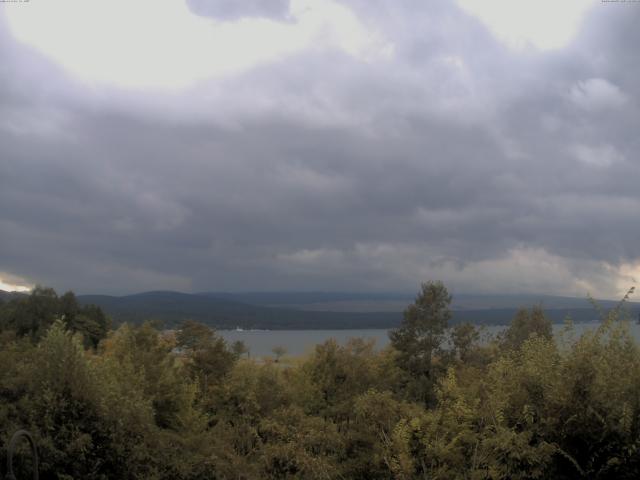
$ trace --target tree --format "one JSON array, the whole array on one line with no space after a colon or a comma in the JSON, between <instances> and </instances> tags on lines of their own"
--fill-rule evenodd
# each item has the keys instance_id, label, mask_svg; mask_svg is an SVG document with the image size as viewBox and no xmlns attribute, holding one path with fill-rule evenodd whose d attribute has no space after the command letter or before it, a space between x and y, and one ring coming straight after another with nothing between
<instances>
[{"instance_id":1,"label":"tree","mask_svg":"<svg viewBox=\"0 0 640 480\"><path fill-rule=\"evenodd\" d=\"M246 353L248 357L249 355L249 349L245 343L244 341L238 340L232 344L231 348L234 354L239 358Z\"/></svg>"},{"instance_id":2,"label":"tree","mask_svg":"<svg viewBox=\"0 0 640 480\"><path fill-rule=\"evenodd\" d=\"M467 322L454 326L451 332L451 342L458 357L462 362L466 362L473 347L478 341L480 337L480 334L474 325Z\"/></svg>"},{"instance_id":3,"label":"tree","mask_svg":"<svg viewBox=\"0 0 640 480\"><path fill-rule=\"evenodd\" d=\"M104 313L101 308L95 305L90 305L80 306L75 295L72 291L68 291L59 298L59 308L60 316L69 330L73 332L78 332L82 334L85 346L95 348L98 346L99 342L105 338L110 328L110 320Z\"/></svg>"},{"instance_id":4,"label":"tree","mask_svg":"<svg viewBox=\"0 0 640 480\"><path fill-rule=\"evenodd\" d=\"M286 350L283 346L275 346L272 350L272 351L276 358L275 361L277 364L281 358L285 355L287 351Z\"/></svg>"},{"instance_id":5,"label":"tree","mask_svg":"<svg viewBox=\"0 0 640 480\"><path fill-rule=\"evenodd\" d=\"M39 340L60 315L59 308L59 300L57 294L53 289L40 286L36 286L29 296L14 298L7 303L3 323L5 328L9 330L13 330L17 336L21 337L28 336L34 341Z\"/></svg>"},{"instance_id":6,"label":"tree","mask_svg":"<svg viewBox=\"0 0 640 480\"><path fill-rule=\"evenodd\" d=\"M509 328L505 331L503 339L503 346L507 348L517 349L532 335L534 334L546 339L551 339L553 335L551 322L547 319L541 306L538 305L533 307L530 311L525 308L519 309L514 318Z\"/></svg>"},{"instance_id":7,"label":"tree","mask_svg":"<svg viewBox=\"0 0 640 480\"><path fill-rule=\"evenodd\" d=\"M86 354L79 335L74 335L66 329L63 321L57 320L36 347L32 347L29 354L21 355L20 368L15 372L22 378L13 394L23 397L14 402L13 414L18 425L26 428L33 433L39 450L41 478L83 478L90 479L119 478L150 478L149 468L153 455L154 437L152 411L133 372L118 368L108 368L104 358ZM10 385L4 384L0 390L5 391ZM7 425L3 424L0 429L4 432ZM22 479L28 475L17 475Z\"/></svg>"},{"instance_id":8,"label":"tree","mask_svg":"<svg viewBox=\"0 0 640 480\"><path fill-rule=\"evenodd\" d=\"M201 390L204 394L211 384L219 381L231 371L237 359L236 354L228 348L224 339L218 335L209 327L200 323L188 320L182 323L176 337L178 347L184 350L188 359L187 366L193 378L198 380Z\"/></svg>"},{"instance_id":9,"label":"tree","mask_svg":"<svg viewBox=\"0 0 640 480\"><path fill-rule=\"evenodd\" d=\"M74 332L78 332L82 334L86 346L96 348L101 340L105 339L109 331L111 325L111 321L104 313L101 308L95 305L87 305L82 307L74 318L68 322L69 328Z\"/></svg>"},{"instance_id":10,"label":"tree","mask_svg":"<svg viewBox=\"0 0 640 480\"><path fill-rule=\"evenodd\" d=\"M105 338L110 327L110 320L98 306L92 305L80 306L74 293L70 291L59 297L53 289L37 286L29 296L12 298L5 304L0 306L0 330L10 331L19 337L29 337L34 341L38 341L53 324L57 320L61 320L67 329L74 333L78 332L82 334L85 346L95 348L101 340Z\"/></svg>"},{"instance_id":11,"label":"tree","mask_svg":"<svg viewBox=\"0 0 640 480\"><path fill-rule=\"evenodd\" d=\"M190 320L184 320L177 331L176 342L179 347L189 350L197 349L207 345L213 340L214 334L213 330L209 327L203 324Z\"/></svg>"},{"instance_id":12,"label":"tree","mask_svg":"<svg viewBox=\"0 0 640 480\"><path fill-rule=\"evenodd\" d=\"M397 361L399 367L409 374L412 380L411 388L413 395L426 402L430 399L434 383L433 356L439 349L451 315L450 308L451 296L441 281L430 281L422 284L421 291L413 304L409 305L403 314L404 318L400 327L391 331L389 335L393 348L398 352Z\"/></svg>"}]
</instances>

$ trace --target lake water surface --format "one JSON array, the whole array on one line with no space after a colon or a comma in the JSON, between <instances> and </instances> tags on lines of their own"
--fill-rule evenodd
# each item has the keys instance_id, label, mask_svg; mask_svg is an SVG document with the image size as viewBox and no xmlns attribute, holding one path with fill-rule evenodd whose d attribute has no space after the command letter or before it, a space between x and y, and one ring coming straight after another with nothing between
<instances>
[{"instance_id":1,"label":"lake water surface","mask_svg":"<svg viewBox=\"0 0 640 480\"><path fill-rule=\"evenodd\" d=\"M277 346L285 347L288 355L301 355L311 352L316 345L322 343L331 338L344 345L349 339L356 337L375 340L377 348L384 348L389 342L388 334L389 330L385 329L359 329L355 330L247 330L243 331L231 330L220 330L219 333L230 343L241 339L248 347L252 357L273 356L272 349ZM587 323L578 323L574 325L575 334L579 335L584 332L597 327L600 322L591 322ZM488 326L483 329L484 335L494 335L503 330L505 326ZM640 325L633 323L629 326L635 338L640 341ZM554 331L558 332L563 328L564 324L554 324Z\"/></svg>"}]
</instances>

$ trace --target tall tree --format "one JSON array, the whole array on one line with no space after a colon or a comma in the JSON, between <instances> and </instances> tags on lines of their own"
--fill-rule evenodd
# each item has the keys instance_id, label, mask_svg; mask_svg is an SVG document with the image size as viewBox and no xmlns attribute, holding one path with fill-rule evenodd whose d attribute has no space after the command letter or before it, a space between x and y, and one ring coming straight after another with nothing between
<instances>
[{"instance_id":1,"label":"tall tree","mask_svg":"<svg viewBox=\"0 0 640 480\"><path fill-rule=\"evenodd\" d=\"M431 398L434 381L433 356L440 348L446 328L451 317L450 307L451 297L443 283L439 281L430 281L422 284L421 289L414 303L408 306L404 313L404 317L400 327L389 333L391 344L398 353L397 358L398 366L403 370L408 373L412 380L409 386L410 393L428 403Z\"/></svg>"},{"instance_id":2,"label":"tall tree","mask_svg":"<svg viewBox=\"0 0 640 480\"><path fill-rule=\"evenodd\" d=\"M545 339L551 339L553 335L552 326L551 322L546 316L541 306L538 305L531 308L531 310L524 308L519 309L511 323L510 327L505 331L502 343L504 347L515 349L520 348L527 339L534 334Z\"/></svg>"},{"instance_id":3,"label":"tall tree","mask_svg":"<svg viewBox=\"0 0 640 480\"><path fill-rule=\"evenodd\" d=\"M195 321L187 320L181 324L176 337L178 347L183 350L188 360L187 367L193 378L197 380L203 393L213 384L218 382L231 371L238 357L235 353L228 348L225 340L209 327Z\"/></svg>"},{"instance_id":4,"label":"tall tree","mask_svg":"<svg viewBox=\"0 0 640 480\"><path fill-rule=\"evenodd\" d=\"M480 333L473 324L466 322L457 325L452 328L450 336L451 343L455 353L462 362L466 362L470 353L480 337Z\"/></svg>"}]
</instances>

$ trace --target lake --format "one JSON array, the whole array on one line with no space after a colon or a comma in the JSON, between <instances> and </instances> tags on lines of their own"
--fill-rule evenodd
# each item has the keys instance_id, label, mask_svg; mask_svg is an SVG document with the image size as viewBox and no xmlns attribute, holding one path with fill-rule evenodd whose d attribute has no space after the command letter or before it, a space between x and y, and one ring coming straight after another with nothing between
<instances>
[{"instance_id":1,"label":"lake","mask_svg":"<svg viewBox=\"0 0 640 480\"><path fill-rule=\"evenodd\" d=\"M285 347L288 355L298 356L311 352L316 345L324 342L332 337L341 344L345 344L349 338L356 337L375 340L377 348L384 348L389 342L388 334L389 330L385 329L359 329L355 330L246 330L242 331L232 330L222 330L218 332L230 343L239 340L243 341L249 349L252 357L273 356L272 349L277 346ZM578 335L588 330L596 328L599 322L588 322L574 324L576 334ZM506 326L488 326L484 328L484 335L494 335L503 330ZM640 325L632 322L631 330L636 340L640 340ZM553 327L556 332L563 328L563 324L554 324Z\"/></svg>"}]
</instances>

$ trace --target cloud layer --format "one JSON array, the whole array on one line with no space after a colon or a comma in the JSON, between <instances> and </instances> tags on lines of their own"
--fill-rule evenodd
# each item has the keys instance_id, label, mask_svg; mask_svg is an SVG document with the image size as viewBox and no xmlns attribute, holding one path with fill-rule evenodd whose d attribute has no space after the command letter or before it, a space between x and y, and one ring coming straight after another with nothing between
<instances>
[{"instance_id":1,"label":"cloud layer","mask_svg":"<svg viewBox=\"0 0 640 480\"><path fill-rule=\"evenodd\" d=\"M225 46L226 55L238 55L240 68L211 70L210 56L221 54L196 43L161 59L151 41L134 47L141 60L134 85L126 81L133 75L115 60L103 76L89 74L108 55L127 55L126 46L116 42L101 51L83 50L72 66L40 46L38 34L20 30L9 8L35 8L36 2L0 6L0 271L14 279L84 292L124 293L150 289L209 290L339 289L413 291L423 279L441 278L455 291L618 295L640 270L638 209L640 202L637 124L640 120L637 46L640 5L597 3L583 13L573 38L560 48L516 45L497 34L490 24L452 2L359 1L323 5L291 0L265 10L262 2L247 2L244 12L230 2L192 3L185 9L204 29L245 37L248 53L233 44ZM252 55L256 24L296 31L295 44L274 48L272 56ZM175 55L189 57L182 67L205 66L176 76L188 80L169 85L148 75L172 70ZM142 34L154 13L135 19ZM103 41L97 36L83 47L89 49Z\"/></svg>"}]
</instances>

